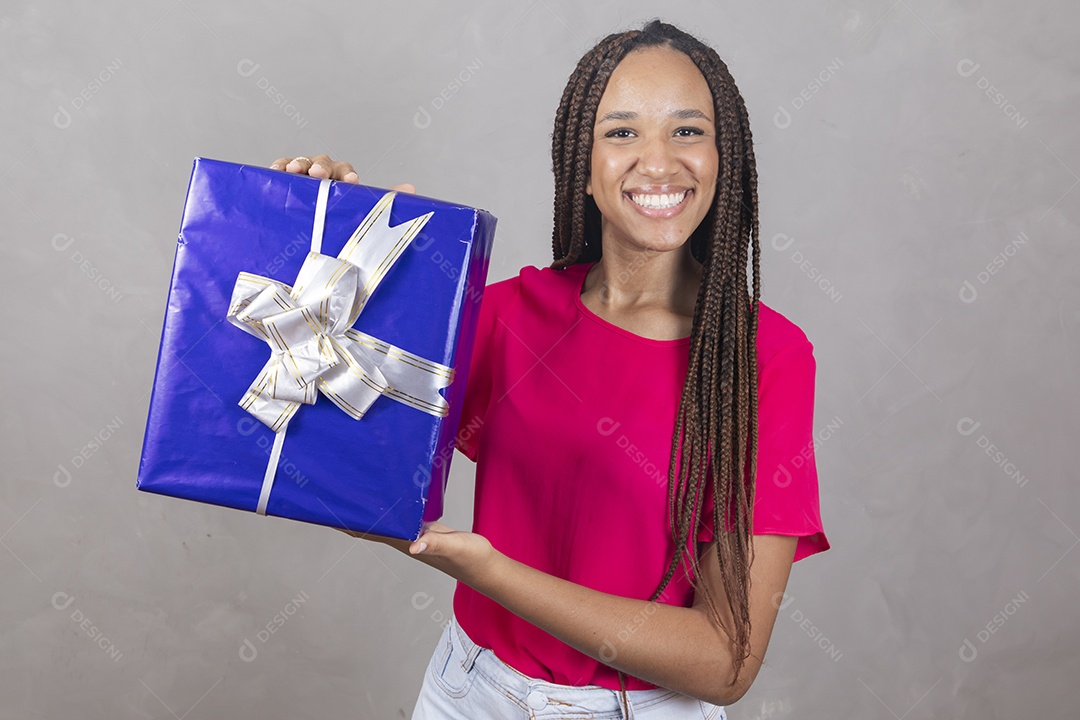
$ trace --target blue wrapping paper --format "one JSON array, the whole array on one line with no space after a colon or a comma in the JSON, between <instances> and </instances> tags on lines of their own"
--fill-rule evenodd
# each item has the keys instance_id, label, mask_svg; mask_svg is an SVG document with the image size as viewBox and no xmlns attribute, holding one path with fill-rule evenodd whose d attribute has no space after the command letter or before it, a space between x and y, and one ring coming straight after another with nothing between
<instances>
[{"instance_id":1,"label":"blue wrapping paper","mask_svg":"<svg viewBox=\"0 0 1080 720\"><path fill-rule=\"evenodd\" d=\"M226 320L237 275L246 271L291 285L309 251L320 180L259 167L196 158L182 217L137 481L139 490L255 512L276 433L237 405L271 354L266 343L243 332ZM265 514L333 527L413 540L420 535L422 523L440 518L497 218L487 212L418 195L396 193L390 212L391 227L433 211L430 218L385 276L352 327L416 355L454 368L453 382L440 392L449 404L449 413L441 418L381 395L361 419L353 419L321 394L313 405L302 404L288 425ZM386 190L334 181L330 186L321 253L335 256Z\"/></svg>"}]
</instances>

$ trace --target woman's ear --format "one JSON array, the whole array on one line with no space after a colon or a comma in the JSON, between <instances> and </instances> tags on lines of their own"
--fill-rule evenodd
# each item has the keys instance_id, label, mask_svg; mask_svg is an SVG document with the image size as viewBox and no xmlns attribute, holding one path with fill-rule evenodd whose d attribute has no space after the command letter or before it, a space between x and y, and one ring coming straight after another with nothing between
<instances>
[{"instance_id":1,"label":"woman's ear","mask_svg":"<svg viewBox=\"0 0 1080 720\"><path fill-rule=\"evenodd\" d=\"M587 195L592 195L591 182L591 175L587 177L587 181L585 191Z\"/></svg>"}]
</instances>

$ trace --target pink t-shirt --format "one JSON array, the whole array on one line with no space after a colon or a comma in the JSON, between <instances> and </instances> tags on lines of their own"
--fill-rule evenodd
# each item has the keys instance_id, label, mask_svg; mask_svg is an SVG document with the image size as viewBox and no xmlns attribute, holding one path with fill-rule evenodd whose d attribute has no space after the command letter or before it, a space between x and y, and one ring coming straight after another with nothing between
<instances>
[{"instance_id":1,"label":"pink t-shirt","mask_svg":"<svg viewBox=\"0 0 1080 720\"><path fill-rule=\"evenodd\" d=\"M668 520L667 478L673 430L687 368L690 339L659 340L640 337L599 317L585 306L579 294L591 263L580 263L562 270L525 266L516 276L485 287L456 447L477 463L473 531L486 537L498 551L536 569L602 592L647 601L663 577L673 549ZM761 303L759 315L759 443L753 533L799 535L795 561L830 548L821 524L812 437L815 364L811 345L800 327ZM560 684L620 688L617 671L566 644L459 581L452 606L459 624L473 640L525 675ZM694 592L680 567L659 600L674 606L692 606ZM699 542L712 539L711 498L708 494L708 526L697 534ZM626 675L626 689L651 689L657 686ZM607 639L609 649L618 649L618 636Z\"/></svg>"}]
</instances>

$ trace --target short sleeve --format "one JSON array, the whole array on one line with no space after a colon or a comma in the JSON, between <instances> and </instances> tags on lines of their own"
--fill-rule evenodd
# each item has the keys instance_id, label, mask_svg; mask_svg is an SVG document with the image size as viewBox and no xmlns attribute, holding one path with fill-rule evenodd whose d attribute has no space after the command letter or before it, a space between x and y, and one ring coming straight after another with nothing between
<instances>
[{"instance_id":1,"label":"short sleeve","mask_svg":"<svg viewBox=\"0 0 1080 720\"><path fill-rule=\"evenodd\" d=\"M794 561L829 549L830 545L824 533L821 521L819 491L813 440L813 425L816 365L811 342L800 340L785 346L766 363L759 374L758 447L754 509L753 534L778 534L798 537ZM707 542L713 539L712 510L714 506L710 489L706 496L702 528L698 532L697 541Z\"/></svg>"},{"instance_id":2,"label":"short sleeve","mask_svg":"<svg viewBox=\"0 0 1080 720\"><path fill-rule=\"evenodd\" d=\"M519 278L515 277L487 285L482 296L474 342L470 358L466 389L454 445L469 459L476 462L483 423L490 400L497 360L501 325L500 320L507 313L518 293Z\"/></svg>"}]
</instances>

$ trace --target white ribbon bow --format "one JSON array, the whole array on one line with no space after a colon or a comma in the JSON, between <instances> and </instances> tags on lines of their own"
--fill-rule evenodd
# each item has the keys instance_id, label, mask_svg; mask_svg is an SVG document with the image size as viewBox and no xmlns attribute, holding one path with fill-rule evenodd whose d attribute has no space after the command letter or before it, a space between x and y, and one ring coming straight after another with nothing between
<instances>
[{"instance_id":1,"label":"white ribbon bow","mask_svg":"<svg viewBox=\"0 0 1080 720\"><path fill-rule=\"evenodd\" d=\"M359 420L381 394L441 418L448 414L448 404L438 391L453 382L454 369L413 354L352 328L375 289L434 212L389 228L390 209L396 193L387 192L362 221L336 258L320 253L330 180L320 181L311 248L292 287L268 278L244 272L238 274L227 316L231 323L268 343L272 354L238 404L277 433L256 512L264 514L288 423L302 404L314 404L320 391L352 418Z\"/></svg>"}]
</instances>

